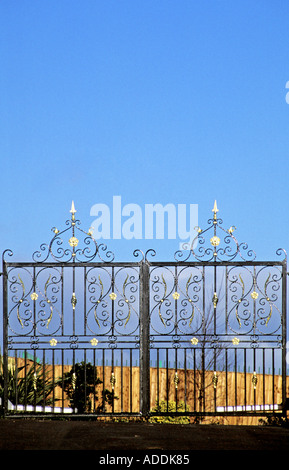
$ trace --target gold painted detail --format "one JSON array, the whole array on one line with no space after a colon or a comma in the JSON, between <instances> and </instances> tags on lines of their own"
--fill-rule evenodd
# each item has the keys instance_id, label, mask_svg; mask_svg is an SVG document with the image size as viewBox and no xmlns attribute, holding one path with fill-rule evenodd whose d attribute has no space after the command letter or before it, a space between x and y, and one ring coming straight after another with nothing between
<instances>
[{"instance_id":1,"label":"gold painted detail","mask_svg":"<svg viewBox=\"0 0 289 470\"><path fill-rule=\"evenodd\" d=\"M217 219L217 212L219 211L217 207L217 203L215 199L213 210L212 208L212 212L214 213L214 221L218 220Z\"/></svg>"},{"instance_id":2,"label":"gold painted detail","mask_svg":"<svg viewBox=\"0 0 289 470\"><path fill-rule=\"evenodd\" d=\"M35 392L37 389L37 376L36 372L34 372L33 377L33 388Z\"/></svg>"},{"instance_id":3,"label":"gold painted detail","mask_svg":"<svg viewBox=\"0 0 289 470\"><path fill-rule=\"evenodd\" d=\"M74 201L72 201L71 209L70 212L72 215L72 219L74 222L75 218L75 213L77 212L75 208Z\"/></svg>"},{"instance_id":4,"label":"gold painted detail","mask_svg":"<svg viewBox=\"0 0 289 470\"><path fill-rule=\"evenodd\" d=\"M254 290L251 294L252 299L255 300L258 298L259 294L255 291Z\"/></svg>"},{"instance_id":5,"label":"gold painted detail","mask_svg":"<svg viewBox=\"0 0 289 470\"><path fill-rule=\"evenodd\" d=\"M256 372L254 370L252 378L252 382L254 390L256 389L257 383L258 381Z\"/></svg>"},{"instance_id":6,"label":"gold painted detail","mask_svg":"<svg viewBox=\"0 0 289 470\"><path fill-rule=\"evenodd\" d=\"M238 303L236 307L236 318L238 322L240 329L241 327L241 322L238 311L238 304L240 304L241 303L244 296L245 290L245 285L243 280L241 276L241 274L239 274L239 278L241 283L242 289L242 293L241 297L238 301Z\"/></svg>"},{"instance_id":7,"label":"gold painted detail","mask_svg":"<svg viewBox=\"0 0 289 470\"><path fill-rule=\"evenodd\" d=\"M180 382L178 375L176 371L174 377L174 383L176 391L178 388L179 380Z\"/></svg>"},{"instance_id":8,"label":"gold painted detail","mask_svg":"<svg viewBox=\"0 0 289 470\"><path fill-rule=\"evenodd\" d=\"M128 274L124 282L123 287L123 296L125 301L128 305L128 313L124 326L126 326L130 318L131 314L131 308L128 299L126 297L126 292L125 292L127 284L129 279L129 275Z\"/></svg>"},{"instance_id":9,"label":"gold painted detail","mask_svg":"<svg viewBox=\"0 0 289 470\"><path fill-rule=\"evenodd\" d=\"M20 274L18 274L18 276L20 283L22 287L23 292L22 293L22 297L19 301L19 303L17 307L17 318L22 328L24 327L22 320L20 316L19 308L21 303L23 302L23 299L25 295L25 286L23 281L20 276Z\"/></svg>"},{"instance_id":10,"label":"gold painted detail","mask_svg":"<svg viewBox=\"0 0 289 470\"><path fill-rule=\"evenodd\" d=\"M78 245L79 241L76 237L75 238L74 236L70 238L69 241L69 245L72 247L76 247Z\"/></svg>"},{"instance_id":11,"label":"gold painted detail","mask_svg":"<svg viewBox=\"0 0 289 470\"><path fill-rule=\"evenodd\" d=\"M52 338L49 342L51 346L56 346L57 342L58 341L54 338Z\"/></svg>"},{"instance_id":12,"label":"gold painted detail","mask_svg":"<svg viewBox=\"0 0 289 470\"><path fill-rule=\"evenodd\" d=\"M267 290L271 275L271 273L269 273L268 277L265 282L265 292L266 300L269 302L270 306L270 310L268 315L266 319L266 326L268 326L268 322L269 322L272 315L272 302L271 304L270 299L267 293Z\"/></svg>"},{"instance_id":13,"label":"gold painted detail","mask_svg":"<svg viewBox=\"0 0 289 470\"><path fill-rule=\"evenodd\" d=\"M94 309L94 317L96 321L99 328L100 328L100 324L97 316L97 308L98 304L102 301L100 300L102 297L103 293L103 289L104 289L102 281L100 275L98 276L100 287L101 287L101 291L100 294L99 299L98 299Z\"/></svg>"},{"instance_id":14,"label":"gold painted detail","mask_svg":"<svg viewBox=\"0 0 289 470\"><path fill-rule=\"evenodd\" d=\"M233 233L235 229L236 231L236 227L235 226L231 226L228 230L228 232L231 236Z\"/></svg>"},{"instance_id":15,"label":"gold painted detail","mask_svg":"<svg viewBox=\"0 0 289 470\"><path fill-rule=\"evenodd\" d=\"M71 300L71 303L72 305L74 311L77 303L77 301L76 296L74 292L73 292Z\"/></svg>"},{"instance_id":16,"label":"gold painted detail","mask_svg":"<svg viewBox=\"0 0 289 470\"><path fill-rule=\"evenodd\" d=\"M190 327L194 317L194 312L195 308L192 300L189 296L189 292L188 292L190 284L190 279L191 281L192 274L191 274L186 284L186 292L188 299L188 300L191 304L192 310L192 312L189 323L189 325Z\"/></svg>"},{"instance_id":17,"label":"gold painted detail","mask_svg":"<svg viewBox=\"0 0 289 470\"><path fill-rule=\"evenodd\" d=\"M53 308L50 301L47 296L47 290L51 276L51 274L50 274L45 284L44 290L44 294L48 304L50 304L50 315L47 321L46 327L47 329L51 321L53 314Z\"/></svg>"},{"instance_id":18,"label":"gold painted detail","mask_svg":"<svg viewBox=\"0 0 289 470\"><path fill-rule=\"evenodd\" d=\"M240 341L239 338L235 337L232 339L233 346L234 345L238 345Z\"/></svg>"},{"instance_id":19,"label":"gold painted detail","mask_svg":"<svg viewBox=\"0 0 289 470\"><path fill-rule=\"evenodd\" d=\"M72 377L72 387L74 391L76 387L76 376L75 372L73 372Z\"/></svg>"},{"instance_id":20,"label":"gold painted detail","mask_svg":"<svg viewBox=\"0 0 289 470\"><path fill-rule=\"evenodd\" d=\"M181 295L177 292L174 292L172 295L172 296L174 300L178 300L180 296Z\"/></svg>"},{"instance_id":21,"label":"gold painted detail","mask_svg":"<svg viewBox=\"0 0 289 470\"><path fill-rule=\"evenodd\" d=\"M30 299L34 301L38 299L38 294L36 292L32 292L34 293L31 293L30 297L32 298Z\"/></svg>"},{"instance_id":22,"label":"gold painted detail","mask_svg":"<svg viewBox=\"0 0 289 470\"><path fill-rule=\"evenodd\" d=\"M215 370L212 378L212 382L214 387L214 389L216 389L218 382L218 377L216 372Z\"/></svg>"},{"instance_id":23,"label":"gold painted detail","mask_svg":"<svg viewBox=\"0 0 289 470\"><path fill-rule=\"evenodd\" d=\"M115 300L117 297L117 295L113 292L109 294L109 296L111 300Z\"/></svg>"},{"instance_id":24,"label":"gold painted detail","mask_svg":"<svg viewBox=\"0 0 289 470\"><path fill-rule=\"evenodd\" d=\"M115 386L116 380L116 379L114 374L112 371L110 381L112 389L113 391Z\"/></svg>"},{"instance_id":25,"label":"gold painted detail","mask_svg":"<svg viewBox=\"0 0 289 470\"><path fill-rule=\"evenodd\" d=\"M192 345L197 345L198 343L198 339L194 337L190 340L190 341Z\"/></svg>"},{"instance_id":26,"label":"gold painted detail","mask_svg":"<svg viewBox=\"0 0 289 470\"><path fill-rule=\"evenodd\" d=\"M218 301L218 297L216 292L215 291L212 301L215 309L217 307Z\"/></svg>"},{"instance_id":27,"label":"gold painted detail","mask_svg":"<svg viewBox=\"0 0 289 470\"><path fill-rule=\"evenodd\" d=\"M163 275L162 273L162 280L164 287L164 293L163 297L160 301L159 308L159 317L162 322L165 327L165 322L162 316L161 311L161 305L163 302L166 296L167 290L167 285Z\"/></svg>"},{"instance_id":28,"label":"gold painted detail","mask_svg":"<svg viewBox=\"0 0 289 470\"><path fill-rule=\"evenodd\" d=\"M93 346L97 346L98 342L99 341L95 338L92 338L90 341L91 345Z\"/></svg>"},{"instance_id":29,"label":"gold painted detail","mask_svg":"<svg viewBox=\"0 0 289 470\"><path fill-rule=\"evenodd\" d=\"M213 236L210 240L211 245L216 247L217 246L220 244L220 238L216 236Z\"/></svg>"}]
</instances>

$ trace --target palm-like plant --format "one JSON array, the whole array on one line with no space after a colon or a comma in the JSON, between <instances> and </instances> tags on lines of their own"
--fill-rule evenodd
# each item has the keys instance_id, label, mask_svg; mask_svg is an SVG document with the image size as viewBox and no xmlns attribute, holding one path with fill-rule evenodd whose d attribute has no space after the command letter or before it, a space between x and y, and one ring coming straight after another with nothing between
<instances>
[{"instance_id":1,"label":"palm-like plant","mask_svg":"<svg viewBox=\"0 0 289 470\"><path fill-rule=\"evenodd\" d=\"M30 364L32 365L17 367L14 365L8 367L8 398L13 404L30 405L50 405L54 404L55 400L53 396L51 397L55 385L49 376L45 374L45 367L41 364ZM4 378L3 374L0 374L0 396L3 397L4 385Z\"/></svg>"}]
</instances>

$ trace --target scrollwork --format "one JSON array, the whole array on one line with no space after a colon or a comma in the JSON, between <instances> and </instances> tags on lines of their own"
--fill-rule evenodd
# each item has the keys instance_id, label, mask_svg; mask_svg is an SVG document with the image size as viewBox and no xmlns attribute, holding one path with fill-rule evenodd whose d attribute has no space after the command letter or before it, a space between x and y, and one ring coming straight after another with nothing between
<instances>
[{"instance_id":1,"label":"scrollwork","mask_svg":"<svg viewBox=\"0 0 289 470\"><path fill-rule=\"evenodd\" d=\"M94 267L89 269L86 275L86 281L89 305L86 315L86 322L89 329L93 334L118 334L126 336L138 331L139 325L138 309L135 308L138 298L138 290L139 276L137 268L120 268L113 271L103 267ZM93 317L91 316L93 311Z\"/></svg>"},{"instance_id":2,"label":"scrollwork","mask_svg":"<svg viewBox=\"0 0 289 470\"><path fill-rule=\"evenodd\" d=\"M231 226L227 231L222 227L223 221L217 217L218 208L217 210L216 202L213 210L214 214L213 218L208 219L208 227L203 230L199 227L196 227L197 235L193 240L189 249L190 250L178 250L175 254L175 260L182 262L188 261L192 255L196 260L205 262L218 261L234 261L238 256L245 261L251 261L255 259L256 255L253 250L248 250L248 245L245 243L239 243L233 234L233 233L236 228ZM209 240L210 245L206 242ZM208 235L208 240L205 236ZM214 232L211 234L208 232Z\"/></svg>"},{"instance_id":3,"label":"scrollwork","mask_svg":"<svg viewBox=\"0 0 289 470\"><path fill-rule=\"evenodd\" d=\"M51 228L54 235L49 244L42 243L39 250L34 252L32 257L34 262L41 263L46 262L51 257L54 261L67 263L72 262L77 262L84 263L94 260L97 256L102 261L107 263L114 261L114 254L108 250L105 244L98 245L97 241L93 237L91 228L87 232L80 228L81 223L74 215L76 211L74 209L71 220L66 220L65 224L68 227L61 231L55 227ZM84 247L80 248L80 240L76 237L81 236Z\"/></svg>"}]
</instances>

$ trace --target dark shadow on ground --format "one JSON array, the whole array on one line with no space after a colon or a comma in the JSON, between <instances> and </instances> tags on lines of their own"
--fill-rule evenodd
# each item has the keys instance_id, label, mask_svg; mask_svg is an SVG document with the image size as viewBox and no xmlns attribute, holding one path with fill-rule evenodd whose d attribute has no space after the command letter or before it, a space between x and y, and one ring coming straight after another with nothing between
<instances>
[{"instance_id":1,"label":"dark shadow on ground","mask_svg":"<svg viewBox=\"0 0 289 470\"><path fill-rule=\"evenodd\" d=\"M261 426L194 425L135 423L107 423L95 421L67 421L10 419L0 419L0 450L89 450L108 451L145 450L149 451L158 450L180 450L184 451L201 450L257 450L268 451L289 450L289 429L281 427Z\"/></svg>"}]
</instances>

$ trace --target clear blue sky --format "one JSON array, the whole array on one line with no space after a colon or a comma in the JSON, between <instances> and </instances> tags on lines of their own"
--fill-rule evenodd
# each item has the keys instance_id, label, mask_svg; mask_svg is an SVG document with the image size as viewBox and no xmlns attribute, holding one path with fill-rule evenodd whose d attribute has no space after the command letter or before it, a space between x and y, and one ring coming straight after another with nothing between
<instances>
[{"instance_id":1,"label":"clear blue sky","mask_svg":"<svg viewBox=\"0 0 289 470\"><path fill-rule=\"evenodd\" d=\"M84 229L88 229L93 220L89 211L96 202L111 205L113 195L121 195L123 204L136 203L142 207L148 203L199 204L199 225L205 226L216 198L225 227L237 225L236 237L255 250L259 259L275 259L275 249L282 247L289 251L289 106L286 102L286 83L289 79L289 4L287 0L210 0L1 0L0 7L0 149L1 161L0 184L0 250L12 248L15 259L31 259L32 252L51 239L51 227L63 228L73 199ZM111 240L108 244L116 253L116 259L131 259L134 248L155 248L162 260L171 257L179 241Z\"/></svg>"}]
</instances>

